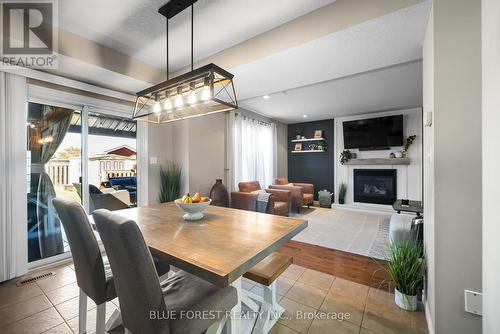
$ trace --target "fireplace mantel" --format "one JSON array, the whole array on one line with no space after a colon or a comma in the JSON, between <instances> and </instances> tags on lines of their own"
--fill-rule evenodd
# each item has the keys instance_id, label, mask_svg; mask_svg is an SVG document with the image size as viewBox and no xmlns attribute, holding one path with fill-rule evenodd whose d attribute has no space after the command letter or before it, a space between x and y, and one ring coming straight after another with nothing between
<instances>
[{"instance_id":1,"label":"fireplace mantel","mask_svg":"<svg viewBox=\"0 0 500 334\"><path fill-rule=\"evenodd\" d=\"M410 158L371 158L367 159L352 159L344 163L344 165L410 165L411 161L410 162Z\"/></svg>"}]
</instances>

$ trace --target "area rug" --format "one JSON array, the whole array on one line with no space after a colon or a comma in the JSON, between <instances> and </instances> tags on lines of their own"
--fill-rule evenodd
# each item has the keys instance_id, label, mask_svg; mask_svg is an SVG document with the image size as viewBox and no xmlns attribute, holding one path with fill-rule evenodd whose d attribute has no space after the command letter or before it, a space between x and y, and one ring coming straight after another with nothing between
<instances>
[{"instance_id":1,"label":"area rug","mask_svg":"<svg viewBox=\"0 0 500 334\"><path fill-rule=\"evenodd\" d=\"M292 240L348 252L378 259L387 259L389 247L389 226L390 214L367 211L359 211L340 208L334 208L330 209L326 208L311 207L310 209L302 209L300 214L294 213L291 216L307 219L309 226Z\"/></svg>"}]
</instances>

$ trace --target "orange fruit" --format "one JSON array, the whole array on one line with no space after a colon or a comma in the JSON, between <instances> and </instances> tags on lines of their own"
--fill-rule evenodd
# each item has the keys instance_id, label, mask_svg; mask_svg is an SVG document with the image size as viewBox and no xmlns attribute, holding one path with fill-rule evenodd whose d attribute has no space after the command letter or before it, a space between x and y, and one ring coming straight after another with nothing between
<instances>
[{"instance_id":1,"label":"orange fruit","mask_svg":"<svg viewBox=\"0 0 500 334\"><path fill-rule=\"evenodd\" d=\"M196 203L201 201L201 197L199 193L197 192L192 198L193 203Z\"/></svg>"}]
</instances>

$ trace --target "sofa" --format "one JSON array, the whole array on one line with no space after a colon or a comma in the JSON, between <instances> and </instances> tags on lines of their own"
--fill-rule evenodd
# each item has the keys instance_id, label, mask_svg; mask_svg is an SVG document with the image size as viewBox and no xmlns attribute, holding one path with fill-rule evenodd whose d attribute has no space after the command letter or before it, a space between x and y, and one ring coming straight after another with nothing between
<instances>
[{"instance_id":1,"label":"sofa","mask_svg":"<svg viewBox=\"0 0 500 334\"><path fill-rule=\"evenodd\" d=\"M129 193L132 202L134 203L136 202L137 186L137 180L136 176L132 176L130 177L122 177L110 178L108 183L112 186L111 187L117 190L127 190Z\"/></svg>"},{"instance_id":2,"label":"sofa","mask_svg":"<svg viewBox=\"0 0 500 334\"><path fill-rule=\"evenodd\" d=\"M314 185L307 183L290 183L287 178L278 178L274 180L274 184L269 186L270 189L285 190L289 190L291 193L291 200L292 208L296 209L299 214L301 206L307 206L308 208L313 204L314 200Z\"/></svg>"},{"instance_id":3,"label":"sofa","mask_svg":"<svg viewBox=\"0 0 500 334\"><path fill-rule=\"evenodd\" d=\"M238 185L240 191L231 193L231 207L233 208L251 211L255 211L257 202L258 192L262 190L259 181L253 181L251 182L240 182ZM271 194L269 198L267 213L276 215L287 216L289 215L291 204L291 194L289 190L271 189L265 189L266 192Z\"/></svg>"},{"instance_id":4,"label":"sofa","mask_svg":"<svg viewBox=\"0 0 500 334\"><path fill-rule=\"evenodd\" d=\"M116 190L112 188L107 188L100 190L95 186L90 184L89 187L89 214L98 209L107 209L111 211L125 209L130 207L131 203L129 193L125 190ZM82 197L82 188L80 183L72 183L77 192L81 199Z\"/></svg>"}]
</instances>

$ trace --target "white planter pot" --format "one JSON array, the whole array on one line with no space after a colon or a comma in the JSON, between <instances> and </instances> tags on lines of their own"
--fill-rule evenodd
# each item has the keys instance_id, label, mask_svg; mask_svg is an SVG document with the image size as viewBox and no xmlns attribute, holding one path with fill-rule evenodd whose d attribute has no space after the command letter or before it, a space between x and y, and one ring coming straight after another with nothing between
<instances>
[{"instance_id":1,"label":"white planter pot","mask_svg":"<svg viewBox=\"0 0 500 334\"><path fill-rule=\"evenodd\" d=\"M416 311L417 307L417 296L410 296L403 294L396 289L395 292L395 303L401 308L408 311Z\"/></svg>"}]
</instances>

